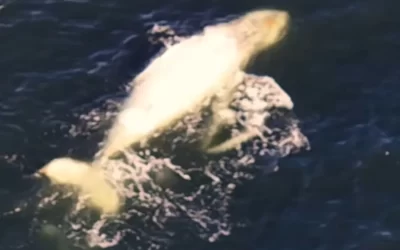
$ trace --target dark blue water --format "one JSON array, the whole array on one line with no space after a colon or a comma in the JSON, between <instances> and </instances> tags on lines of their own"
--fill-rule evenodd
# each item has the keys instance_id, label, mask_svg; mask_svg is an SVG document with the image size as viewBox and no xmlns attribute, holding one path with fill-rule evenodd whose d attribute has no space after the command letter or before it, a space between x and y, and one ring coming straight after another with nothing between
<instances>
[{"instance_id":1,"label":"dark blue water","mask_svg":"<svg viewBox=\"0 0 400 250\"><path fill-rule=\"evenodd\" d=\"M245 218L252 223L246 229L236 229L229 235L212 244L201 240L182 229L176 233L180 240L172 245L171 249L218 249L335 250L342 249L379 250L400 249L400 139L400 101L400 32L399 1L362 1L275 0L267 1L142 1L76 0L72 1L32 0L0 1L0 154L1 158L0 179L1 207L8 208L13 199L26 188L19 177L34 171L53 158L66 155L89 159L97 149L97 143L102 137L101 131L91 131L90 135L71 136L68 131L78 120L76 114L84 113L102 105L102 101L110 97L122 97L124 86L160 48L148 44L145 32L155 22L165 22L184 35L193 33L204 25L225 17L259 7L270 7L288 10L294 18L290 35L283 46L258 62L255 72L272 75L292 97L305 134L309 137L313 150L282 159L280 171L253 181L238 189L235 195L237 203L233 210L233 217ZM35 249L29 228L32 219L28 214L0 220L0 249ZM139 249L139 245L129 245L129 240L114 249Z\"/></svg>"}]
</instances>

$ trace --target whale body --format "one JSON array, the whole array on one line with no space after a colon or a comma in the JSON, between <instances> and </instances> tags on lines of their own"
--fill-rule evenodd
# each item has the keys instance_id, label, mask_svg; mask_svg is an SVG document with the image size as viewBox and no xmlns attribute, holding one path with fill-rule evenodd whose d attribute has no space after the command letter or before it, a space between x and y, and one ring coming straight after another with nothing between
<instances>
[{"instance_id":1,"label":"whale body","mask_svg":"<svg viewBox=\"0 0 400 250\"><path fill-rule=\"evenodd\" d=\"M210 127L217 127L225 123L232 123L235 116L228 108L238 85L242 82L245 74L243 70L248 66L249 62L261 52L280 41L285 34L289 23L289 16L287 12L276 10L256 10L229 22L205 27L202 33L189 37L171 46L162 54L151 62L132 82L133 87L131 95L127 99L110 130L99 157L105 159L115 156L123 150L135 144L145 144L157 132L166 130L185 115L198 112L211 104L212 108L212 119ZM203 149L207 149L214 133L210 132L203 141Z\"/></svg>"},{"instance_id":2,"label":"whale body","mask_svg":"<svg viewBox=\"0 0 400 250\"><path fill-rule=\"evenodd\" d=\"M186 115L191 113L195 114L205 107L211 107L211 118L201 143L201 149L207 152L214 137L223 125L235 123L235 114L229 107L237 88L245 77L244 71L247 67L258 54L279 42L286 34L289 24L290 17L287 11L264 9L249 12L229 22L212 25L205 27L202 32L187 38L167 48L165 52L153 59L147 67L132 80L132 91L125 101L106 137L104 145L91 163L74 160L66 157L53 160L37 172L34 176L45 176L57 184L77 186L83 193L91 195L91 205L109 213L114 213L118 210L121 203L117 193L100 174L95 174L108 159L115 157L126 149L132 146L146 144L156 134L167 130ZM86 181L88 176L92 179L89 185ZM109 200L104 198L108 196L113 198Z\"/></svg>"},{"instance_id":3,"label":"whale body","mask_svg":"<svg viewBox=\"0 0 400 250\"><path fill-rule=\"evenodd\" d=\"M155 132L165 130L186 114L199 112L204 107L210 104L212 97L218 92L240 83L239 59L240 53L234 40L222 34L218 34L213 36L201 35L194 36L170 48L160 57L156 59L135 79L132 93L127 99L125 103L109 133L102 151L101 157L109 158L114 156L122 150L136 143L146 143ZM196 77L201 72L205 71L201 77Z\"/></svg>"}]
</instances>

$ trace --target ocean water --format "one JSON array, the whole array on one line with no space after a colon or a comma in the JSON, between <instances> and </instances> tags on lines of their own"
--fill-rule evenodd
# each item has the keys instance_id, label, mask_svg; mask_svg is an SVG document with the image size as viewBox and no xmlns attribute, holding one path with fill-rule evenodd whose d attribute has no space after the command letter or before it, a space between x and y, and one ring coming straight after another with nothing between
<instances>
[{"instance_id":1,"label":"ocean water","mask_svg":"<svg viewBox=\"0 0 400 250\"><path fill-rule=\"evenodd\" d=\"M340 249L385 250L400 249L400 184L398 180L400 156L398 120L400 89L397 85L400 81L400 19L397 13L400 3L392 0L376 1L318 1L314 0L254 1L131 1L77 0L73 1L29 0L0 1L0 167L0 208L2 213L9 211L24 199L28 207L34 203L29 200L37 191L37 186L20 178L24 175L31 173L53 158L66 155L88 159L97 151L97 144L103 135L101 129L84 129L80 124L80 116L104 108L106 99L123 99L125 84L161 49L147 42L146 31L155 23L167 24L183 35L190 35L205 25L254 8L269 7L288 10L293 18L290 34L284 44L258 61L253 72L273 76L292 98L304 133L310 140L312 150L295 154L281 160L279 171L248 181L236 189L232 199L231 220L247 221L245 227L238 226L214 242L204 239L197 228L189 223L175 221L176 225L159 229L144 224L145 216L130 221L124 226L133 232L114 244L110 244L110 249L157 249L147 242L159 236L158 249L205 249L249 250L274 249L279 250ZM35 225L37 219L30 208L14 214L2 216L0 220L0 249L56 249L55 245L47 247L36 242ZM81 237L68 228L69 239ZM53 209L49 213L57 218L59 211ZM107 230L119 232L119 227ZM75 246L81 250L89 247Z\"/></svg>"}]
</instances>

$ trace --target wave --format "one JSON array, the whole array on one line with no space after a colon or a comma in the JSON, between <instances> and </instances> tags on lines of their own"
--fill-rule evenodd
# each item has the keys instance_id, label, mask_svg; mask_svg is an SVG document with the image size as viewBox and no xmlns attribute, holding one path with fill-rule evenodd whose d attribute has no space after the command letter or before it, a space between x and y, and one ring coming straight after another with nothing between
<instances>
[{"instance_id":1,"label":"wave","mask_svg":"<svg viewBox=\"0 0 400 250\"><path fill-rule=\"evenodd\" d=\"M45 223L61 224L63 232L75 245L83 247L108 247L117 245L125 241L139 247L135 249L168 249L184 235L213 242L224 236L229 235L234 228L246 226L246 220L233 220L230 211L230 205L236 188L259 175L277 171L279 159L310 147L308 140L299 127L299 121L294 112L291 98L272 77L264 76L248 75L235 96L232 106L236 111L238 122L225 130L220 139L238 136L245 130L256 131L257 136L243 144L238 144L236 148L218 155L206 155L192 149L204 129L204 123L210 113L206 110L200 115L187 116L168 133L161 136L147 147L135 152L125 151L123 157L111 161L103 167L108 180L116 189L125 202L123 211L115 217L100 216L86 207L84 201L88 197L76 197L72 191L57 187L48 187L37 195L40 200L35 212L36 227ZM110 99L104 102L102 106L83 114L78 114L81 123L70 127L69 133L73 136L92 133L105 127L117 114L119 105L117 101Z\"/></svg>"}]
</instances>

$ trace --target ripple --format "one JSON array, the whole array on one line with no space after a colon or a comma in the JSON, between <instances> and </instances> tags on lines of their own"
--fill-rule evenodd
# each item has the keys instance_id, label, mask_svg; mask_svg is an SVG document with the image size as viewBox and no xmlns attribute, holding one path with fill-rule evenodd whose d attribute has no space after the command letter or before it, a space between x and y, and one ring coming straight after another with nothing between
<instances>
[{"instance_id":1,"label":"ripple","mask_svg":"<svg viewBox=\"0 0 400 250\"><path fill-rule=\"evenodd\" d=\"M163 230L145 220L135 219L127 227L133 242L145 241L146 235L139 229L147 226L153 234L154 248L159 244L175 243L177 249L186 243L185 249L227 249L267 249L398 249L398 225L396 216L398 183L397 179L399 124L397 116L399 109L398 94L399 22L397 17L398 3L394 1L352 1L326 2L311 1L306 4L287 0L270 2L270 6L286 8L293 12L292 37L284 47L259 64L259 71L275 77L293 97L305 131L313 146L312 152L283 160L279 171L260 181L254 180L239 188L230 202L240 215L249 222L245 228L211 245L205 245L200 241L183 239L180 231L174 236L162 237ZM13 164L32 171L46 161L70 151L71 146L78 148L85 157L98 140L95 133L104 133L105 125L87 123L89 127L79 127L79 119L73 114L84 115L93 110L103 119L111 119L110 113L100 113L108 108L105 99L119 99L124 85L158 49L143 42L144 31L155 23L168 23L183 35L199 30L200 25L231 17L238 11L259 6L258 2L206 1L197 3L182 1L161 4L157 1L136 2L132 1L47 1L8 1L0 3L0 67L1 83L0 100L1 154L19 155ZM7 230L1 235L2 249L31 248L27 242L31 218L6 221ZM83 133L73 138L61 127L76 125ZM206 190L202 198L211 197L212 190ZM201 214L188 214L193 217L201 221ZM208 202L218 208L218 203ZM192 203L201 204L201 199Z\"/></svg>"}]
</instances>

